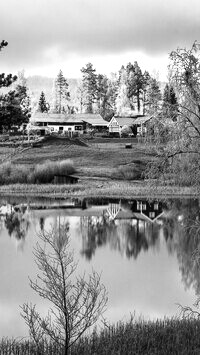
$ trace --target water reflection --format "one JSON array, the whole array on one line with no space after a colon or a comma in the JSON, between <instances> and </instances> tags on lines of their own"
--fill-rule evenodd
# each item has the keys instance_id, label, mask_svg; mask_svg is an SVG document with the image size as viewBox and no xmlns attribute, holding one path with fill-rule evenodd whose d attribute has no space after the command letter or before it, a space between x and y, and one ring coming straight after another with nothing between
<instances>
[{"instance_id":1,"label":"water reflection","mask_svg":"<svg viewBox=\"0 0 200 355\"><path fill-rule=\"evenodd\" d=\"M24 323L19 326L19 309L18 305L27 300L38 303L28 286L28 276L34 277L36 272L32 251L37 239L37 233L47 229L52 225L56 227L60 223L65 223L70 233L73 248L79 261L79 272L90 272L92 267L102 275L102 280L108 290L109 298L108 312L107 316L109 320L114 321L122 319L124 315L134 311L150 318L174 315L177 309L176 303L185 304L193 304L195 297L194 291L200 294L200 274L198 261L193 256L199 246L200 217L199 200L181 199L164 201L143 199L128 200L122 199L84 199L58 200L27 199L15 197L7 198L0 197L0 277L1 281L0 300L0 336L12 336L24 335L25 329ZM46 306L41 302L41 309Z\"/></svg>"},{"instance_id":2,"label":"water reflection","mask_svg":"<svg viewBox=\"0 0 200 355\"><path fill-rule=\"evenodd\" d=\"M62 215L68 218L68 224L70 229L70 218L75 217L79 218L79 223L76 233L81 236L82 244L80 254L90 262L98 249L107 245L113 251L117 251L120 255L129 259L137 259L140 254L146 252L150 249L159 250L161 236L163 236L169 255L176 255L178 260L180 270L185 287L188 288L193 287L196 293L200 293L200 269L197 260L193 257L196 250L200 248L200 217L199 200L179 199L163 201L142 199L131 200L85 199L81 201L77 199L57 201L44 201L40 200L32 201L26 201L26 204L22 199L19 203L4 200L0 207L0 221L1 231L4 227L8 231L8 235L24 242L32 222L35 223L35 217L38 221L40 232L46 228L46 219L50 216L54 216L54 223L57 223L62 210Z\"/></svg>"}]
</instances>

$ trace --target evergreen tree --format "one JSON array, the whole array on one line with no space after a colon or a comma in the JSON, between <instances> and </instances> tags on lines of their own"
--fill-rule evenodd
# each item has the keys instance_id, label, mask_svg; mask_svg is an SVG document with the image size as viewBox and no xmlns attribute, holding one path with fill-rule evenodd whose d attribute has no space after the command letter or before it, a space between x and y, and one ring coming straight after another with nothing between
<instances>
[{"instance_id":1,"label":"evergreen tree","mask_svg":"<svg viewBox=\"0 0 200 355\"><path fill-rule=\"evenodd\" d=\"M170 118L175 121L177 117L178 110L177 103L177 98L174 90L173 87L168 84L167 83L164 89L163 98L162 112L164 117L169 118Z\"/></svg>"},{"instance_id":2,"label":"evergreen tree","mask_svg":"<svg viewBox=\"0 0 200 355\"><path fill-rule=\"evenodd\" d=\"M159 84L155 78L151 78L149 82L149 84L147 92L147 112L150 114L157 114L160 109L160 102L162 97L161 92L159 85Z\"/></svg>"},{"instance_id":3,"label":"evergreen tree","mask_svg":"<svg viewBox=\"0 0 200 355\"><path fill-rule=\"evenodd\" d=\"M43 91L42 91L39 99L38 106L38 111L43 113L44 112L48 112L49 108L49 106L47 102L46 101L45 95Z\"/></svg>"},{"instance_id":4,"label":"evergreen tree","mask_svg":"<svg viewBox=\"0 0 200 355\"><path fill-rule=\"evenodd\" d=\"M146 113L146 105L148 105L147 96L147 95L149 88L151 77L148 71L145 71L143 75L143 115L147 114Z\"/></svg>"},{"instance_id":5,"label":"evergreen tree","mask_svg":"<svg viewBox=\"0 0 200 355\"><path fill-rule=\"evenodd\" d=\"M66 105L70 98L70 94L68 90L69 85L61 70L60 70L54 83L54 101L55 99L54 105L54 109L57 113L61 113L66 111Z\"/></svg>"},{"instance_id":6,"label":"evergreen tree","mask_svg":"<svg viewBox=\"0 0 200 355\"><path fill-rule=\"evenodd\" d=\"M81 71L83 75L83 88L85 92L84 102L83 105L85 106L87 114L88 113L93 113L93 104L96 102L97 98L97 80L96 69L94 69L92 64L91 63L87 63L85 67L82 68Z\"/></svg>"},{"instance_id":7,"label":"evergreen tree","mask_svg":"<svg viewBox=\"0 0 200 355\"><path fill-rule=\"evenodd\" d=\"M3 74L0 74L0 88L2 87L6 87L10 86L13 82L17 80L17 76L16 75L14 76L11 74L5 75L5 73L1 73ZM3 39L0 43L0 51L9 44L8 43L8 42L4 40Z\"/></svg>"},{"instance_id":8,"label":"evergreen tree","mask_svg":"<svg viewBox=\"0 0 200 355\"><path fill-rule=\"evenodd\" d=\"M141 102L140 104L143 87L143 75L141 69L138 64L136 60L133 65L130 63L129 62L126 68L127 76L127 95L129 99L133 99L136 98L137 102L137 108L138 112L140 112Z\"/></svg>"},{"instance_id":9,"label":"evergreen tree","mask_svg":"<svg viewBox=\"0 0 200 355\"><path fill-rule=\"evenodd\" d=\"M113 95L113 92L111 91L111 87L110 83L108 79L105 75L100 74L98 75L97 76L97 96L98 110L100 114L101 114L103 118L108 119L112 117L114 112L113 107L111 103L111 97L109 97Z\"/></svg>"},{"instance_id":10,"label":"evergreen tree","mask_svg":"<svg viewBox=\"0 0 200 355\"><path fill-rule=\"evenodd\" d=\"M21 104L20 96L17 92L17 91L12 90L14 91L10 91L5 95L1 95L0 98L0 104L1 102L0 111L0 130L1 132L3 128L6 132L10 130L12 126L20 127L22 123L27 123L29 119L29 117L26 111L23 112L23 110Z\"/></svg>"}]
</instances>

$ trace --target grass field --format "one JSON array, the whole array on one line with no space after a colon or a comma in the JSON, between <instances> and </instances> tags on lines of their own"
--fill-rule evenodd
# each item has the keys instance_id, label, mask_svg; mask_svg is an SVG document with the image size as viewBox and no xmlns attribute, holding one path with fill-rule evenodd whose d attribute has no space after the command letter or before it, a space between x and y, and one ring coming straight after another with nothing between
<instances>
[{"instance_id":1,"label":"grass field","mask_svg":"<svg viewBox=\"0 0 200 355\"><path fill-rule=\"evenodd\" d=\"M145 146L133 139L97 139L91 140L85 144L77 140L70 140L67 138L52 138L46 141L39 147L30 147L20 151L14 150L14 148L0 147L0 159L5 158L8 154L11 158L13 163L30 165L47 162L47 160L57 161L58 160L71 159L78 174L90 177L106 177L116 179L136 179L141 178L141 174L144 170L146 165L152 158L146 151ZM125 144L128 142L132 142L132 149L125 149Z\"/></svg>"}]
</instances>

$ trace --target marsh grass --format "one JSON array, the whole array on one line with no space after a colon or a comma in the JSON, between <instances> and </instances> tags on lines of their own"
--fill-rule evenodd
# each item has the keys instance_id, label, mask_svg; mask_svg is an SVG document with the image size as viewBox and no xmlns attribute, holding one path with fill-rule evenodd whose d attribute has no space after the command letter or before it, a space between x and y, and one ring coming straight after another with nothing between
<instances>
[{"instance_id":1,"label":"marsh grass","mask_svg":"<svg viewBox=\"0 0 200 355\"><path fill-rule=\"evenodd\" d=\"M144 355L157 354L161 355L190 354L200 354L200 339L199 335L200 329L200 321L197 319L190 319L170 319L158 320L153 322L139 321L120 322L112 326L105 326L100 332L94 331L92 334L80 339L77 343L74 344L71 350L71 355ZM32 343L25 340L18 342L11 340L2 340L0 344L0 354L21 354L25 355L32 354L61 354L63 350L54 344L45 342L41 342L36 349Z\"/></svg>"},{"instance_id":2,"label":"marsh grass","mask_svg":"<svg viewBox=\"0 0 200 355\"><path fill-rule=\"evenodd\" d=\"M52 182L55 175L67 175L71 174L75 172L72 161L68 159L69 160L64 160L56 162L48 161L42 164L37 164L30 175L29 182L32 183L48 183Z\"/></svg>"},{"instance_id":3,"label":"marsh grass","mask_svg":"<svg viewBox=\"0 0 200 355\"><path fill-rule=\"evenodd\" d=\"M20 164L12 164L11 162L7 162L0 165L0 185L21 183L25 184L46 183L51 183L55 175L68 175L74 173L75 169L71 160L67 159L68 160L56 161L57 162L52 161L48 161L44 163L32 166Z\"/></svg>"}]
</instances>

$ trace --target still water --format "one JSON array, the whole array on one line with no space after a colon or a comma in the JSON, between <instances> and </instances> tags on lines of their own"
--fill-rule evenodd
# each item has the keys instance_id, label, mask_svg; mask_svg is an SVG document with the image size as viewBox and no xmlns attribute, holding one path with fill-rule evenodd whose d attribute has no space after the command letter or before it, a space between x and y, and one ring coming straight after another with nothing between
<instances>
[{"instance_id":1,"label":"still water","mask_svg":"<svg viewBox=\"0 0 200 355\"><path fill-rule=\"evenodd\" d=\"M32 252L37 241L39 232L57 226L61 223L68 223L71 243L70 247L75 251L75 258L79 261L77 270L78 274L89 272L93 269L100 273L103 282L108 292L109 299L105 318L112 323L118 320L128 320L131 312L146 319L153 319L176 315L179 311L178 304L185 305L192 305L200 291L200 266L193 257L195 250L200 246L199 225L199 199L190 199L161 201L135 200L109 200L87 199L80 201L76 199L68 200L45 200L11 197L13 198L0 198L0 337L17 337L28 335L27 328L20 316L20 306L26 301L36 303L39 311L45 314L49 305L35 294L29 285L28 277L35 278L37 271Z\"/></svg>"}]
</instances>

